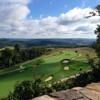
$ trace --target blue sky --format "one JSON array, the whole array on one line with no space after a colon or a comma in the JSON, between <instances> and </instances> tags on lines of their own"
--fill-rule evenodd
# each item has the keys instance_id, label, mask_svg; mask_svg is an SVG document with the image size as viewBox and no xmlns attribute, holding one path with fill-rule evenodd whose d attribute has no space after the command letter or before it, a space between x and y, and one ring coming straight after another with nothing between
<instances>
[{"instance_id":1,"label":"blue sky","mask_svg":"<svg viewBox=\"0 0 100 100\"><path fill-rule=\"evenodd\" d=\"M95 6L97 6L100 2L100 0L0 0L0 38L94 38L96 37L94 33L95 27L96 29L96 24L98 24L100 23L100 19L98 16L88 19L83 18L88 15L90 11L94 11Z\"/></svg>"},{"instance_id":2,"label":"blue sky","mask_svg":"<svg viewBox=\"0 0 100 100\"><path fill-rule=\"evenodd\" d=\"M58 16L58 18L61 13L65 13L72 9L74 9L76 7L83 8L90 7L94 9L96 5L98 5L100 2L100 0L35 0L27 6L29 7L29 8L31 12L30 11L30 16L32 16L32 17L37 19L38 17L39 19L41 14L43 18L50 16Z\"/></svg>"}]
</instances>

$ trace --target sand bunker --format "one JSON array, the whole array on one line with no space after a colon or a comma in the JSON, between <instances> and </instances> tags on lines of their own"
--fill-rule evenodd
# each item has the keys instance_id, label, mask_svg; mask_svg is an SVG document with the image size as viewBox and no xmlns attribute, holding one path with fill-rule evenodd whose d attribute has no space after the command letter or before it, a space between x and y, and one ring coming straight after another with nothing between
<instances>
[{"instance_id":1,"label":"sand bunker","mask_svg":"<svg viewBox=\"0 0 100 100\"><path fill-rule=\"evenodd\" d=\"M67 65L65 68L64 66L64 70L69 70L69 67Z\"/></svg>"},{"instance_id":2,"label":"sand bunker","mask_svg":"<svg viewBox=\"0 0 100 100\"><path fill-rule=\"evenodd\" d=\"M52 78L52 76L50 76L44 81L46 82L51 80Z\"/></svg>"},{"instance_id":3,"label":"sand bunker","mask_svg":"<svg viewBox=\"0 0 100 100\"><path fill-rule=\"evenodd\" d=\"M64 60L63 63L68 63L68 60Z\"/></svg>"}]
</instances>

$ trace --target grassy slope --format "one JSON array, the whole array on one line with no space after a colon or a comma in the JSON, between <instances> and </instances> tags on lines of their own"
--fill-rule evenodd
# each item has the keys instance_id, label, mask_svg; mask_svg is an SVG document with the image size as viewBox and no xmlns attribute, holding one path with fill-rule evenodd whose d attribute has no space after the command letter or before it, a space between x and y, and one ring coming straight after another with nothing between
<instances>
[{"instance_id":1,"label":"grassy slope","mask_svg":"<svg viewBox=\"0 0 100 100\"><path fill-rule=\"evenodd\" d=\"M60 70L61 65L60 61L63 59L68 58L66 59L71 59L72 57L77 56L77 54L73 52L69 52L67 53L71 55L70 56L66 56L67 52L66 52L62 54L54 54L48 57L46 57L43 59L45 62L41 64L36 67L35 66L35 71L37 75L51 74L52 74Z\"/></svg>"},{"instance_id":2,"label":"grassy slope","mask_svg":"<svg viewBox=\"0 0 100 100\"><path fill-rule=\"evenodd\" d=\"M71 60L66 64L64 64L60 61L62 61L62 59L67 59L65 58L70 59L71 59L77 55L76 53L72 52L66 52L66 53L59 55L55 55L55 54L49 57L47 57L43 59L43 60L46 62L39 65L36 67L35 66L35 71L37 75L42 75L43 77L43 79L45 79L50 76L54 76L53 77L52 81L56 81L63 78L68 77L74 74L80 73L79 68L82 67L83 67L83 71L89 70L90 69L90 65L87 64L79 61L75 61ZM71 69L69 71L65 71L64 68L66 66L67 66ZM65 56L68 54L69 54L69 56ZM74 71L73 69L74 67Z\"/></svg>"},{"instance_id":3,"label":"grassy slope","mask_svg":"<svg viewBox=\"0 0 100 100\"><path fill-rule=\"evenodd\" d=\"M67 50L65 49L56 49L52 52L53 54L54 52L54 54L44 58L44 56L41 58L41 57L37 59L43 59L41 60L45 61L41 63L35 67L34 66L36 65L37 61L36 59L34 62L34 60L23 65L25 68L26 66L26 70L22 72L17 71L3 75L0 75L0 97L3 97L7 95L8 94L8 90L11 90L12 92L14 84L18 81L20 82L27 79L32 79L33 68L34 69L35 69L36 74L38 75L42 75L44 76L43 79L47 78L50 75L54 75L53 81L56 80L60 79L58 78L63 78L67 76L69 76L73 74L77 73L77 71L73 72L75 71L64 71L63 69L65 65L64 66L61 62L61 60L65 58L70 59L76 56L77 54L74 52L69 52L70 51L76 51L73 49L67 49L68 52L64 52L65 53L59 54L55 53L56 52L61 52L63 50ZM72 61L71 61L65 66L69 66L70 68L70 69L77 65L78 64L79 64L79 61L76 65L76 62ZM20 67L20 65L15 66L17 67L6 69L7 70L2 70L0 73L9 72L7 71L14 70ZM83 65L87 66L83 69L86 70L89 68L89 67L83 63L80 62L82 64L78 66L85 66ZM75 50L82 51L82 50L83 49L79 48ZM88 48L86 48L85 50L87 53L88 49ZM67 56L65 55L69 54L69 56ZM55 72L55 76L54 74ZM94 51L93 52L94 54Z\"/></svg>"},{"instance_id":4,"label":"grassy slope","mask_svg":"<svg viewBox=\"0 0 100 100\"><path fill-rule=\"evenodd\" d=\"M81 72L83 72L90 69L91 68L89 64L85 63L79 61L69 60L69 62L65 64L62 63L61 66L61 70L60 68L59 72L56 73L53 79L53 81L67 77L71 76L72 75L77 74ZM65 71L67 70L64 70L64 67L67 67L65 66L69 67L69 70ZM82 71L78 70L80 69L81 66L83 69Z\"/></svg>"},{"instance_id":5,"label":"grassy slope","mask_svg":"<svg viewBox=\"0 0 100 100\"><path fill-rule=\"evenodd\" d=\"M20 82L27 79L32 79L32 68L27 68L25 71L21 72L18 71L9 73L8 74L0 75L0 97L4 97L5 96L8 94L8 90L11 90L12 92L14 84L19 81ZM2 95L1 96L1 94L2 94Z\"/></svg>"}]
</instances>

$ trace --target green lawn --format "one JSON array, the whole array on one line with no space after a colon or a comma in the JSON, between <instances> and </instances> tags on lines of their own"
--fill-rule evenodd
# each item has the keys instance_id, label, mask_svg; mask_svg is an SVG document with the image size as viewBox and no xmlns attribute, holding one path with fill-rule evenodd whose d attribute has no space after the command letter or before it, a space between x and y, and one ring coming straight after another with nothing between
<instances>
[{"instance_id":1,"label":"green lawn","mask_svg":"<svg viewBox=\"0 0 100 100\"><path fill-rule=\"evenodd\" d=\"M81 56L75 59L76 60L82 61L86 61L87 63L87 59L85 54L84 53L80 53Z\"/></svg>"},{"instance_id":2,"label":"green lawn","mask_svg":"<svg viewBox=\"0 0 100 100\"><path fill-rule=\"evenodd\" d=\"M52 81L53 81L64 78L68 77L75 74L78 74L87 70L90 70L91 68L92 67L88 64L83 62L71 60L68 60L69 62L65 64L64 65L61 60L61 64L61 69L56 73L55 74ZM66 66L69 67L69 70L64 70L64 66L65 68ZM83 69L82 71L78 70L80 69L81 66Z\"/></svg>"},{"instance_id":3,"label":"green lawn","mask_svg":"<svg viewBox=\"0 0 100 100\"><path fill-rule=\"evenodd\" d=\"M32 79L32 68L26 68L25 71L22 72L18 71L13 72L2 75L0 75L0 97L3 97L7 95L10 89L11 92L13 89L13 87L16 82L20 82L27 79Z\"/></svg>"},{"instance_id":4,"label":"green lawn","mask_svg":"<svg viewBox=\"0 0 100 100\"><path fill-rule=\"evenodd\" d=\"M51 74L55 73L59 71L61 67L61 62L59 62L63 59L70 59L76 56L77 56L77 54L73 52L66 52L62 53L58 53L60 54L56 53L52 55L47 57L46 57L42 59L42 60L45 62L39 65L34 68L35 69L35 73L38 75L44 75ZM70 54L67 56L65 55Z\"/></svg>"},{"instance_id":5,"label":"green lawn","mask_svg":"<svg viewBox=\"0 0 100 100\"><path fill-rule=\"evenodd\" d=\"M0 75L0 98L6 96L7 96L7 95L9 91L13 91L13 87L16 82L20 82L24 80L31 79L29 80L33 80L33 76L32 78L33 72L37 75L43 76L42 77L44 81L47 77L48 77L52 75L53 77L52 81L60 80L62 78L68 77L74 74L80 73L79 68L82 67L83 67L83 71L85 71L91 68L90 67L88 64L78 61L72 60L70 60L74 57L78 56L78 54L74 52L64 51L62 52L58 52L49 56L40 58L37 59L26 63L23 63L23 67L25 67L25 70L21 72L19 71L21 70L13 71L15 72L10 72L8 71L12 71L20 68L20 64L10 69L11 68L1 71L0 74L4 74L2 75ZM63 59L68 59L69 61L68 63L64 64L62 62ZM65 71L64 68L65 66L69 66L69 69L71 70Z\"/></svg>"},{"instance_id":6,"label":"green lawn","mask_svg":"<svg viewBox=\"0 0 100 100\"><path fill-rule=\"evenodd\" d=\"M75 59L76 60L81 61L88 62L87 57L86 59L86 54L84 53L80 53L81 56ZM91 59L92 58L96 58L98 56L94 55L89 55Z\"/></svg>"}]
</instances>

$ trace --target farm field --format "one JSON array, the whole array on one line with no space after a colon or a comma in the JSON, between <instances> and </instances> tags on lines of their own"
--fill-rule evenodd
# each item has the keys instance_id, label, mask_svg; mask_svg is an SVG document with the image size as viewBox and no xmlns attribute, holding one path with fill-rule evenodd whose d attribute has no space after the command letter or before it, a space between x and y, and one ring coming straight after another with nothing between
<instances>
[{"instance_id":1,"label":"farm field","mask_svg":"<svg viewBox=\"0 0 100 100\"><path fill-rule=\"evenodd\" d=\"M0 51L6 49L4 48L14 49L14 47L8 46L5 47L0 49Z\"/></svg>"},{"instance_id":2,"label":"farm field","mask_svg":"<svg viewBox=\"0 0 100 100\"><path fill-rule=\"evenodd\" d=\"M90 54L90 50L91 52L91 57L96 57L95 51L89 48L75 48L73 49L57 49L53 51L48 55L45 55L30 61L17 65L15 67L3 70L0 71L0 98L7 96L7 93L8 95L9 91L13 91L13 87L16 82L20 82L24 80L34 80L33 77L33 71L35 75L37 75L42 76L44 83L46 79L51 76L52 77L50 81L47 82L54 82L59 80L70 76L78 73L86 71L91 69L91 67L88 63L87 65L87 60L85 56L84 57L84 53L86 53ZM79 53L75 53L75 50L79 51L77 52ZM82 71L80 71L80 67L82 67ZM64 60L68 62L65 63L63 62ZM83 51L81 50L84 49ZM80 53L80 57L79 55ZM22 69L21 67L22 65ZM83 62L84 61L86 62Z\"/></svg>"}]
</instances>

